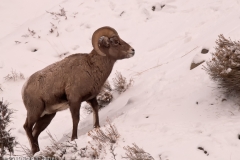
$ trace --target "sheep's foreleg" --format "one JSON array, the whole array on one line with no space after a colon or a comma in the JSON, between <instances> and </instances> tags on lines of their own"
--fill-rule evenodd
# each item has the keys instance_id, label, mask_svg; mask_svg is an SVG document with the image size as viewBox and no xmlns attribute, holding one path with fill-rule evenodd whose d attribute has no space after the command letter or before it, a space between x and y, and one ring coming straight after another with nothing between
<instances>
[{"instance_id":1,"label":"sheep's foreleg","mask_svg":"<svg viewBox=\"0 0 240 160\"><path fill-rule=\"evenodd\" d=\"M72 136L71 140L77 139L78 138L77 134L78 124L80 119L79 115L80 117L80 113L79 113L81 105L81 101L80 100L78 101L69 101L70 109L72 117L73 125Z\"/></svg>"},{"instance_id":2,"label":"sheep's foreleg","mask_svg":"<svg viewBox=\"0 0 240 160\"><path fill-rule=\"evenodd\" d=\"M90 103L91 107L92 105L93 113L94 127L95 128L99 128L100 127L99 122L98 110L99 108L96 98L96 97L92 99L87 102Z\"/></svg>"}]
</instances>

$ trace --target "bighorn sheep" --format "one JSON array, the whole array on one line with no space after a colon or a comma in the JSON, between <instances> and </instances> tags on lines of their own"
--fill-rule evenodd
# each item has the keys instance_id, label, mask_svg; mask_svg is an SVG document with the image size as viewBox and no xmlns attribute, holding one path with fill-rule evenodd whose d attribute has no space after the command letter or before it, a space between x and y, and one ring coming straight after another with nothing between
<instances>
[{"instance_id":1,"label":"bighorn sheep","mask_svg":"<svg viewBox=\"0 0 240 160\"><path fill-rule=\"evenodd\" d=\"M101 88L111 72L115 62L118 60L132 57L135 53L134 49L128 44L120 38L116 30L108 26L97 29L92 36L92 40L93 50L88 54L74 54L69 56L62 60L52 64L41 70L36 72L32 75L30 77L24 85L22 89L22 98L27 111L27 116L25 124L23 125L30 143L32 152L34 154L39 151L38 137L43 130L48 126L56 114L56 112L69 108L71 113L73 124L72 136L71 140L77 139L77 129L79 121L79 113L81 102L86 101L91 105L93 109L94 127L100 127L98 113L98 105L96 97L99 93ZM100 41L100 37L104 37Z\"/></svg>"}]
</instances>

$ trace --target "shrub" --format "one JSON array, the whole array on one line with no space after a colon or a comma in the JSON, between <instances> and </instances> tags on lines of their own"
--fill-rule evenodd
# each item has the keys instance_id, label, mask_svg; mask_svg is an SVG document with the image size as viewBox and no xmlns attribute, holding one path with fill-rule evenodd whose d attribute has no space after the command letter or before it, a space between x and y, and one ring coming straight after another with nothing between
<instances>
[{"instance_id":1,"label":"shrub","mask_svg":"<svg viewBox=\"0 0 240 160\"><path fill-rule=\"evenodd\" d=\"M17 140L16 142L15 137L11 136L11 132L10 134L11 129L7 130L7 128L9 124L11 121L11 115L13 114L13 110L9 109L8 106L10 104L6 103L3 103L3 101L0 101L0 159L4 159L2 158L8 153L13 154L14 152L14 148L17 144Z\"/></svg>"},{"instance_id":2,"label":"shrub","mask_svg":"<svg viewBox=\"0 0 240 160\"><path fill-rule=\"evenodd\" d=\"M101 91L97 97L97 100L99 105L99 109L100 109L106 106L112 101L113 97L111 92L107 91L102 91L102 93Z\"/></svg>"},{"instance_id":3,"label":"shrub","mask_svg":"<svg viewBox=\"0 0 240 160\"><path fill-rule=\"evenodd\" d=\"M98 128L88 132L88 136L92 138L93 140L92 142L88 142L90 146L89 148L91 149L90 156L93 159L99 159L100 157L101 156L104 160L104 152L106 155L106 147L110 146L109 147L110 153L111 153L114 160L116 160L116 155L114 152L116 147L113 145L116 145L118 138L119 140L120 135L117 130L117 128L113 125L111 124L110 120L106 120L108 124L101 128Z\"/></svg>"},{"instance_id":4,"label":"shrub","mask_svg":"<svg viewBox=\"0 0 240 160\"><path fill-rule=\"evenodd\" d=\"M46 148L35 155L34 157L40 160L51 159L59 160L66 159L65 155L66 156L69 153L74 153L78 151L78 147L76 142L74 140L73 142L67 141L63 143L59 142L56 138L54 138L50 132L47 132L48 135L50 139L51 145L46 147Z\"/></svg>"},{"instance_id":5,"label":"shrub","mask_svg":"<svg viewBox=\"0 0 240 160\"><path fill-rule=\"evenodd\" d=\"M114 90L111 86L108 80L105 82L100 92L97 97L98 104L100 109L106 106L112 101L113 97L113 92L116 91L120 94L126 91L132 84L133 80L131 78L128 82L125 77L123 77L121 73L117 71L116 73L116 77L114 79L113 77ZM87 105L83 107L87 112L88 114L92 113L92 109L91 106Z\"/></svg>"},{"instance_id":6,"label":"shrub","mask_svg":"<svg viewBox=\"0 0 240 160\"><path fill-rule=\"evenodd\" d=\"M123 150L126 150L126 157L123 157L123 158L131 160L154 160L154 159L150 154L146 152L142 149L138 147L135 143L133 143L133 147L128 146L123 148L125 149Z\"/></svg>"},{"instance_id":7,"label":"shrub","mask_svg":"<svg viewBox=\"0 0 240 160\"><path fill-rule=\"evenodd\" d=\"M233 41L230 39L226 39L223 35L219 35L219 39L216 42L217 45L213 54L212 52L212 59L205 64L208 66L204 66L204 70L209 74L210 78L218 83L218 87L225 93L228 95L230 94L232 95L236 95L240 93L240 42L238 41Z\"/></svg>"},{"instance_id":8,"label":"shrub","mask_svg":"<svg viewBox=\"0 0 240 160\"><path fill-rule=\"evenodd\" d=\"M128 83L128 81L127 81L125 77L123 77L121 73L117 71L115 74L116 76L117 77L113 78L114 89L120 94L126 91L132 84L133 80L131 78Z\"/></svg>"},{"instance_id":9,"label":"shrub","mask_svg":"<svg viewBox=\"0 0 240 160\"><path fill-rule=\"evenodd\" d=\"M112 92L112 88L109 82L110 81L106 81L97 97L97 100L99 105L99 109L103 108L104 107L110 103L112 101L113 97Z\"/></svg>"}]
</instances>

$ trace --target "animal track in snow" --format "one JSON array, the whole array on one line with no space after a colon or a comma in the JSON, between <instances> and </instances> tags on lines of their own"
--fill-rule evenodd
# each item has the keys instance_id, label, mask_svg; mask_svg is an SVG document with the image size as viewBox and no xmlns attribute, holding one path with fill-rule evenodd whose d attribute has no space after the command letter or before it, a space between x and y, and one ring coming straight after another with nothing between
<instances>
[{"instance_id":1,"label":"animal track in snow","mask_svg":"<svg viewBox=\"0 0 240 160\"><path fill-rule=\"evenodd\" d=\"M74 25L70 24L72 25L70 25L64 29L68 32L71 32L75 30L74 27Z\"/></svg>"},{"instance_id":2,"label":"animal track in snow","mask_svg":"<svg viewBox=\"0 0 240 160\"><path fill-rule=\"evenodd\" d=\"M75 50L79 48L79 45L74 45L72 48L72 50Z\"/></svg>"},{"instance_id":3,"label":"animal track in snow","mask_svg":"<svg viewBox=\"0 0 240 160\"><path fill-rule=\"evenodd\" d=\"M111 9L112 10L114 10L116 5L112 2L111 3L110 1L109 6Z\"/></svg>"}]
</instances>

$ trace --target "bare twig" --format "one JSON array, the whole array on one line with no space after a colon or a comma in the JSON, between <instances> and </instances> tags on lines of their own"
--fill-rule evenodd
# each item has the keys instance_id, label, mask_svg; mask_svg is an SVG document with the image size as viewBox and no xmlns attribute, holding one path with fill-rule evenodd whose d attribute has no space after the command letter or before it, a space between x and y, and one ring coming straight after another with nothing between
<instances>
[{"instance_id":1,"label":"bare twig","mask_svg":"<svg viewBox=\"0 0 240 160\"><path fill-rule=\"evenodd\" d=\"M158 67L162 66L164 64L160 64L158 65L157 65L148 69L142 71L137 73L137 74L134 75L139 75L145 72ZM166 64L169 62L165 63Z\"/></svg>"},{"instance_id":2,"label":"bare twig","mask_svg":"<svg viewBox=\"0 0 240 160\"><path fill-rule=\"evenodd\" d=\"M145 72L146 72L153 69L157 68L161 66L172 62L178 59L180 58L176 58L177 59L175 59L171 61L156 65L157 66L152 67L137 73L138 74L136 74L133 76L138 76ZM198 46L196 47L182 56L180 57L181 58L192 52L194 50L198 48Z\"/></svg>"},{"instance_id":3,"label":"bare twig","mask_svg":"<svg viewBox=\"0 0 240 160\"><path fill-rule=\"evenodd\" d=\"M110 146L110 153L111 153L114 160L116 160L116 155L118 154L114 153L116 147L112 144Z\"/></svg>"},{"instance_id":4,"label":"bare twig","mask_svg":"<svg viewBox=\"0 0 240 160\"><path fill-rule=\"evenodd\" d=\"M43 157L48 157L57 158L58 160L59 156L61 158L66 154L67 150L67 148L72 148L74 153L78 151L77 144L74 140L74 142L67 141L64 143L59 142L56 138L54 138L52 134L48 131L47 132L48 136L50 137L51 145L46 147L45 149L38 154L38 156Z\"/></svg>"},{"instance_id":5,"label":"bare twig","mask_svg":"<svg viewBox=\"0 0 240 160\"><path fill-rule=\"evenodd\" d=\"M73 12L73 17L75 18L78 13L79 12Z\"/></svg>"},{"instance_id":6,"label":"bare twig","mask_svg":"<svg viewBox=\"0 0 240 160\"><path fill-rule=\"evenodd\" d=\"M9 81L14 80L12 81L16 81L20 79L25 79L24 75L22 73L18 73L14 70L12 70L11 73L4 77L5 80Z\"/></svg>"},{"instance_id":7,"label":"bare twig","mask_svg":"<svg viewBox=\"0 0 240 160\"><path fill-rule=\"evenodd\" d=\"M123 10L120 14L121 17L125 12Z\"/></svg>"},{"instance_id":8,"label":"bare twig","mask_svg":"<svg viewBox=\"0 0 240 160\"><path fill-rule=\"evenodd\" d=\"M53 12L45 11L48 13L55 16L55 20L58 20L58 16L63 17L65 17L65 20L67 20L66 12L64 8L60 8L60 12ZM60 7L61 7L61 6L60 5Z\"/></svg>"},{"instance_id":9,"label":"bare twig","mask_svg":"<svg viewBox=\"0 0 240 160\"><path fill-rule=\"evenodd\" d=\"M193 51L198 48L198 46L196 47L182 56L181 58L185 56Z\"/></svg>"},{"instance_id":10,"label":"bare twig","mask_svg":"<svg viewBox=\"0 0 240 160\"><path fill-rule=\"evenodd\" d=\"M20 152L23 152L25 155L29 157L33 157L33 155L31 149L24 145L19 144L22 151Z\"/></svg>"},{"instance_id":11,"label":"bare twig","mask_svg":"<svg viewBox=\"0 0 240 160\"><path fill-rule=\"evenodd\" d=\"M138 147L135 143L133 143L133 147L128 146L124 147L124 150L126 150L126 157L121 157L123 158L131 160L154 160L154 159L150 154L146 152L142 149Z\"/></svg>"},{"instance_id":12,"label":"bare twig","mask_svg":"<svg viewBox=\"0 0 240 160\"><path fill-rule=\"evenodd\" d=\"M33 36L37 33L33 30L30 30L28 27L28 30L31 36Z\"/></svg>"},{"instance_id":13,"label":"bare twig","mask_svg":"<svg viewBox=\"0 0 240 160\"><path fill-rule=\"evenodd\" d=\"M103 128L98 128L93 130L89 132L88 131L88 136L89 136L94 140L96 141L104 144L105 143L116 143L117 141L117 140L120 136L118 132L116 127L110 123L110 120L107 120L107 122L108 124L104 126L105 130L101 129Z\"/></svg>"}]
</instances>

